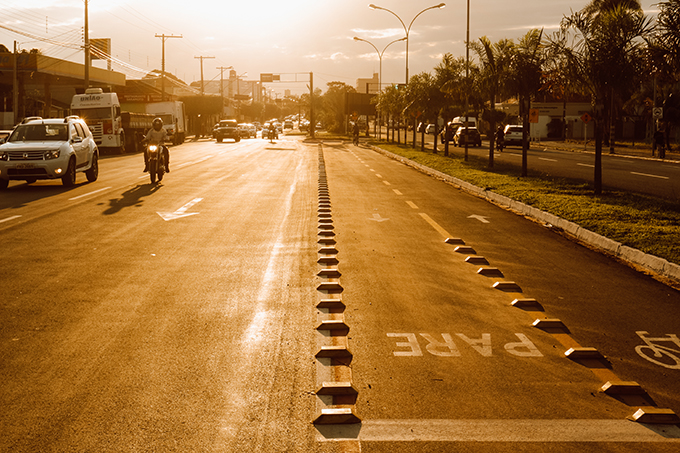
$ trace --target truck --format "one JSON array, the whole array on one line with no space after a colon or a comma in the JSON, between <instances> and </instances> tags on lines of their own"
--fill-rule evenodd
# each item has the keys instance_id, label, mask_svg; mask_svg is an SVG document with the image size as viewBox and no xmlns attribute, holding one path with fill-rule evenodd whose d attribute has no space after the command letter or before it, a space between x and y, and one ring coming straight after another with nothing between
<instances>
[{"instance_id":1,"label":"truck","mask_svg":"<svg viewBox=\"0 0 680 453\"><path fill-rule=\"evenodd\" d=\"M178 145L184 142L186 137L186 119L184 103L180 101L164 101L145 104L146 113L152 114L156 117L160 117L163 121L164 127L173 144Z\"/></svg>"},{"instance_id":2,"label":"truck","mask_svg":"<svg viewBox=\"0 0 680 453\"><path fill-rule=\"evenodd\" d=\"M74 95L71 102L71 113L85 120L94 137L96 145L101 148L110 148L117 149L120 153L140 151L141 147L140 143L145 134L152 126L152 122L155 116L151 114L127 112L122 112L120 103L117 94L112 92L105 93L101 88L89 88L82 94Z\"/></svg>"}]
</instances>

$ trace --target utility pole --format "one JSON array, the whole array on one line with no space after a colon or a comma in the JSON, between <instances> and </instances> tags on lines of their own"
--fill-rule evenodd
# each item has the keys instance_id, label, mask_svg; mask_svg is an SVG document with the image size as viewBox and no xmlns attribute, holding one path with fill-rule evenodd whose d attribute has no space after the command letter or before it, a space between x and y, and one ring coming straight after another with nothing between
<instances>
[{"instance_id":1,"label":"utility pole","mask_svg":"<svg viewBox=\"0 0 680 453\"><path fill-rule=\"evenodd\" d=\"M84 87L86 91L89 87L90 67L90 51L89 28L89 21L88 6L89 0L84 0L84 50L85 54L84 63Z\"/></svg>"},{"instance_id":2,"label":"utility pole","mask_svg":"<svg viewBox=\"0 0 680 453\"><path fill-rule=\"evenodd\" d=\"M203 97L204 93L204 85L203 66L203 60L206 59L213 59L216 57L208 56L195 56L195 59L200 59L201 63L201 94Z\"/></svg>"},{"instance_id":3,"label":"utility pole","mask_svg":"<svg viewBox=\"0 0 680 453\"><path fill-rule=\"evenodd\" d=\"M314 101L314 97L313 72L310 72L310 134L312 139L315 138L315 128Z\"/></svg>"},{"instance_id":4,"label":"utility pole","mask_svg":"<svg viewBox=\"0 0 680 453\"><path fill-rule=\"evenodd\" d=\"M171 38L182 38L182 35L177 36L173 35L168 35L162 34L160 35L156 34L155 37L162 39L162 67L161 72L162 70L161 79L161 102L165 101L165 43L166 39Z\"/></svg>"},{"instance_id":5,"label":"utility pole","mask_svg":"<svg viewBox=\"0 0 680 453\"><path fill-rule=\"evenodd\" d=\"M19 110L19 96L18 92L19 88L18 83L18 45L17 41L14 41L14 53L13 82L13 99L14 125L18 124Z\"/></svg>"}]
</instances>

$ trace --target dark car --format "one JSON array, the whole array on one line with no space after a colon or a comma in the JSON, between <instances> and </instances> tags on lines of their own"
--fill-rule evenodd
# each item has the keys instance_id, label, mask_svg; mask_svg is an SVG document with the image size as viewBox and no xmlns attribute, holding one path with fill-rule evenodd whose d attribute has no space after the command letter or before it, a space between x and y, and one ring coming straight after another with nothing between
<instances>
[{"instance_id":1,"label":"dark car","mask_svg":"<svg viewBox=\"0 0 680 453\"><path fill-rule=\"evenodd\" d=\"M455 146L462 146L466 144L474 146L481 146L481 137L476 127L467 127L467 136L465 127L459 127L454 136L453 141Z\"/></svg>"},{"instance_id":2,"label":"dark car","mask_svg":"<svg viewBox=\"0 0 680 453\"><path fill-rule=\"evenodd\" d=\"M218 124L214 130L214 134L217 142L222 142L224 138L229 138L234 140L235 142L239 142L241 138L241 133L236 120L234 119L230 119L226 120L221 120Z\"/></svg>"}]
</instances>

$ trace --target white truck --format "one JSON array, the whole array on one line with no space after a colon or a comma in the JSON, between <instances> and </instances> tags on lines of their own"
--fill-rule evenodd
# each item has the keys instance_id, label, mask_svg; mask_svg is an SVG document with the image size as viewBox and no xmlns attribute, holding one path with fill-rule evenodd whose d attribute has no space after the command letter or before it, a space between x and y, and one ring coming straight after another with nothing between
<instances>
[{"instance_id":1,"label":"white truck","mask_svg":"<svg viewBox=\"0 0 680 453\"><path fill-rule=\"evenodd\" d=\"M121 153L128 151L135 152L139 150L139 144L144 135L152 125L153 115L143 113L123 112L116 93L104 93L101 88L88 88L84 94L77 94L73 96L71 104L71 113L85 120L94 137L96 144L101 148L115 148Z\"/></svg>"},{"instance_id":2,"label":"white truck","mask_svg":"<svg viewBox=\"0 0 680 453\"><path fill-rule=\"evenodd\" d=\"M183 102L179 101L165 101L145 104L146 113L159 117L163 120L164 127L173 144L177 145L183 143L186 137L186 116Z\"/></svg>"}]
</instances>

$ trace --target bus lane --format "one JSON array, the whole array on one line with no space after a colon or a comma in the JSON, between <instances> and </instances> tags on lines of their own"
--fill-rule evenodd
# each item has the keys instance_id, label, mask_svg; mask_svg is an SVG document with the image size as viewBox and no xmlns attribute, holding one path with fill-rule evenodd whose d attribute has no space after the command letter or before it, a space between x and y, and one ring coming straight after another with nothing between
<instances>
[{"instance_id":1,"label":"bus lane","mask_svg":"<svg viewBox=\"0 0 680 453\"><path fill-rule=\"evenodd\" d=\"M542 305L523 290L521 281L513 281L467 238L463 226L453 234L435 220L437 213L410 195L411 184L401 176L392 178L395 163L360 148L343 149L338 147L326 150L329 184L332 188L338 245L343 255L341 267L350 344L354 384L358 391L355 410L362 423L359 430L321 430L321 437L353 437L363 442L468 442L479 441L517 443L592 442L601 446L608 442L677 442L677 427L666 427L676 435L663 437L629 420L639 408L653 404L645 395L611 397L605 386L620 382L609 363L596 349L584 347L572 335L569 327L543 310ZM465 211L476 203L487 204L444 185L440 196L459 200ZM483 224L486 216L465 216Z\"/></svg>"}]
</instances>

